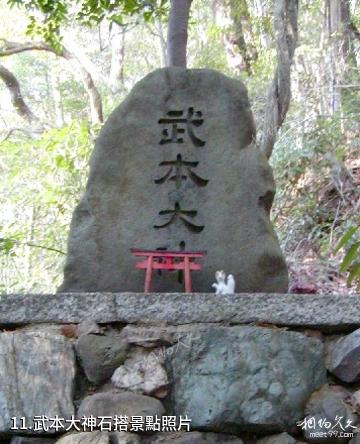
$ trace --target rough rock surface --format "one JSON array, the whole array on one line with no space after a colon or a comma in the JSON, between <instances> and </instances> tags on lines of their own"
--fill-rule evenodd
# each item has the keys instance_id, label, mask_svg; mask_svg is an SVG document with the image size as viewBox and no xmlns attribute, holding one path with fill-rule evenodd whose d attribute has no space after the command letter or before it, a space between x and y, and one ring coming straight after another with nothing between
<instances>
[{"instance_id":1,"label":"rough rock surface","mask_svg":"<svg viewBox=\"0 0 360 444\"><path fill-rule=\"evenodd\" d=\"M127 354L128 344L117 335L83 334L85 335L80 336L75 345L77 353L80 359L81 364L89 381L98 384L105 382L110 379L115 369L125 361Z\"/></svg>"},{"instance_id":2,"label":"rough rock surface","mask_svg":"<svg viewBox=\"0 0 360 444\"><path fill-rule=\"evenodd\" d=\"M143 444L224 444L222 443L231 444L243 444L243 441L239 438L235 436L226 434L218 433L208 433L200 432L194 431L196 432L184 432L167 433L161 432L149 437L143 437Z\"/></svg>"},{"instance_id":3,"label":"rough rock surface","mask_svg":"<svg viewBox=\"0 0 360 444\"><path fill-rule=\"evenodd\" d=\"M192 432L181 432L167 433L162 432L158 433L155 433L155 435L143 438L143 444L224 444L222 443L231 444L243 444L242 440L236 436L231 435L227 435L223 433L214 433Z\"/></svg>"},{"instance_id":4,"label":"rough rock surface","mask_svg":"<svg viewBox=\"0 0 360 444\"><path fill-rule=\"evenodd\" d=\"M8 431L11 425L11 417L26 417L28 426L32 426L32 417L46 414L49 418L57 415L62 418L68 418L75 412L72 400L75 371L75 359L71 344L63 337L51 334L38 332L34 333L6 332L0 334L0 432Z\"/></svg>"},{"instance_id":5,"label":"rough rock surface","mask_svg":"<svg viewBox=\"0 0 360 444\"><path fill-rule=\"evenodd\" d=\"M167 395L168 381L167 374L162 364L163 358L163 351L160 349L155 349L151 352L148 352L139 348L125 362L125 363L116 369L111 379L112 383L119 388L129 390L136 393L141 393L159 398L163 398Z\"/></svg>"},{"instance_id":6,"label":"rough rock surface","mask_svg":"<svg viewBox=\"0 0 360 444\"><path fill-rule=\"evenodd\" d=\"M141 438L134 433L120 432L104 432L94 431L92 432L85 432L79 433L69 434L59 439L56 444L141 444Z\"/></svg>"},{"instance_id":7,"label":"rough rock surface","mask_svg":"<svg viewBox=\"0 0 360 444\"><path fill-rule=\"evenodd\" d=\"M349 439L330 435L326 438L319 439L310 437L310 433L325 432L328 430L321 421L325 419L331 424L331 430L336 431L340 434L344 432L348 433L354 432L353 428L346 424L350 424L354 427L358 426L360 422L360 418L354 413L350 403L351 399L351 393L341 386L330 386L326 383L322 388L312 394L306 405L305 411L307 420L314 418L315 429L307 427L303 429L305 439L312 443L322 442L325 443L347 443ZM341 418L340 423L337 419Z\"/></svg>"},{"instance_id":8,"label":"rough rock surface","mask_svg":"<svg viewBox=\"0 0 360 444\"><path fill-rule=\"evenodd\" d=\"M43 295L0 295L0 325L9 325L35 322L76 323L89 319L102 323L112 322L153 324L165 323L171 325L198 323L230 322L234 324L254 323L258 321L282 325L318 328L324 331L346 331L360 327L360 312L359 295L337 295L263 294L244 294L226 295L221 297L210 294L159 293L155 294L131 293L78 293L74 294Z\"/></svg>"},{"instance_id":9,"label":"rough rock surface","mask_svg":"<svg viewBox=\"0 0 360 444\"><path fill-rule=\"evenodd\" d=\"M287 269L269 218L275 187L272 172L266 158L253 143L255 128L246 90L242 83L213 70L201 69L164 68L153 72L137 83L127 98L109 117L98 138L90 163L90 172L85 193L75 211L71 224L64 278L60 291L143 291L144 272L134 268L135 259L131 257L130 248L179 250L182 244L188 250L207 250L203 271L193 275L193 288L197 291L210 291L215 271L220 267L235 276L237 291L248 292L264 291L286 292L288 288ZM183 291L176 273L153 274L153 291Z\"/></svg>"},{"instance_id":10,"label":"rough rock surface","mask_svg":"<svg viewBox=\"0 0 360 444\"><path fill-rule=\"evenodd\" d=\"M296 444L300 442L287 433L283 432L284 433L276 434L259 439L256 442L256 444Z\"/></svg>"},{"instance_id":11,"label":"rough rock surface","mask_svg":"<svg viewBox=\"0 0 360 444\"><path fill-rule=\"evenodd\" d=\"M57 441L56 440L56 444L110 444L109 438L109 434L106 432L92 431L94 432L89 432L75 433L64 436Z\"/></svg>"},{"instance_id":12,"label":"rough rock surface","mask_svg":"<svg viewBox=\"0 0 360 444\"><path fill-rule=\"evenodd\" d=\"M203 331L208 329L208 325L204 324L169 326L138 326L129 324L122 329L120 335L128 343L151 349L161 346L169 346L182 341L185 335L188 339L190 335L196 336L198 331Z\"/></svg>"},{"instance_id":13,"label":"rough rock surface","mask_svg":"<svg viewBox=\"0 0 360 444\"><path fill-rule=\"evenodd\" d=\"M140 437L134 433L120 432L114 432L112 433L111 434L111 443L109 444L139 444L142 442Z\"/></svg>"},{"instance_id":14,"label":"rough rock surface","mask_svg":"<svg viewBox=\"0 0 360 444\"><path fill-rule=\"evenodd\" d=\"M134 416L162 416L165 411L161 402L154 398L129 392L118 392L114 390L113 391L101 392L87 397L81 402L78 413L78 417L94 415L95 417L104 416L109 416L113 417L117 415L125 415L129 417Z\"/></svg>"},{"instance_id":15,"label":"rough rock surface","mask_svg":"<svg viewBox=\"0 0 360 444\"><path fill-rule=\"evenodd\" d=\"M334 344L331 347L326 360L328 370L344 382L351 383L357 381L360 377L360 329L357 330L346 336L340 339Z\"/></svg>"},{"instance_id":16,"label":"rough rock surface","mask_svg":"<svg viewBox=\"0 0 360 444\"><path fill-rule=\"evenodd\" d=\"M85 320L78 324L76 333L78 338L79 337L86 334L102 334L103 330L101 329L97 323L91 320Z\"/></svg>"},{"instance_id":17,"label":"rough rock surface","mask_svg":"<svg viewBox=\"0 0 360 444\"><path fill-rule=\"evenodd\" d=\"M245 430L255 431L261 426L261 431L286 431L293 427L296 421L304 417L304 406L311 393L326 381L326 370L323 363L323 344L316 339L309 338L299 333L267 328L251 327L215 327L204 333L200 333L196 341L192 341L187 347L180 347L167 357L166 361L171 388L170 400L176 415L182 415L186 412L192 420L192 427L201 427L208 430L234 433Z\"/></svg>"}]
</instances>

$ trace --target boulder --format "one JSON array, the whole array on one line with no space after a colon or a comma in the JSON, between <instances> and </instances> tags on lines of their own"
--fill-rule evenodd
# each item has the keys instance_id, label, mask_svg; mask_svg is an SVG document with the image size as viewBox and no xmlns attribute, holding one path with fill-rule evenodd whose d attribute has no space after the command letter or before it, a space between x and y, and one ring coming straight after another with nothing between
<instances>
[{"instance_id":1,"label":"boulder","mask_svg":"<svg viewBox=\"0 0 360 444\"><path fill-rule=\"evenodd\" d=\"M326 361L328 370L344 382L351 383L360 379L360 329L358 329L340 339L331 346Z\"/></svg>"},{"instance_id":2,"label":"boulder","mask_svg":"<svg viewBox=\"0 0 360 444\"><path fill-rule=\"evenodd\" d=\"M111 444L139 444L142 442L140 437L134 433L120 432L115 432L111 433Z\"/></svg>"},{"instance_id":3,"label":"boulder","mask_svg":"<svg viewBox=\"0 0 360 444\"><path fill-rule=\"evenodd\" d=\"M271 436L264 437L256 441L256 444L296 444L300 442L287 433L283 431L283 433L271 435Z\"/></svg>"},{"instance_id":4,"label":"boulder","mask_svg":"<svg viewBox=\"0 0 360 444\"><path fill-rule=\"evenodd\" d=\"M106 432L94 431L92 432L86 432L70 434L63 437L56 441L56 444L141 444L141 438L135 434L124 432Z\"/></svg>"},{"instance_id":5,"label":"boulder","mask_svg":"<svg viewBox=\"0 0 360 444\"><path fill-rule=\"evenodd\" d=\"M129 390L136 393L141 393L159 398L164 398L167 393L168 381L167 374L162 364L162 354L160 349L151 351L153 352L148 352L139 348L131 357L126 360L124 364L116 369L111 379L112 383L118 388Z\"/></svg>"},{"instance_id":6,"label":"boulder","mask_svg":"<svg viewBox=\"0 0 360 444\"><path fill-rule=\"evenodd\" d=\"M107 432L92 431L94 432L85 432L69 434L59 439L55 444L110 444L109 435Z\"/></svg>"},{"instance_id":7,"label":"boulder","mask_svg":"<svg viewBox=\"0 0 360 444\"><path fill-rule=\"evenodd\" d=\"M360 415L360 390L356 390L356 391L352 393L351 402L353 411L359 415Z\"/></svg>"},{"instance_id":8,"label":"boulder","mask_svg":"<svg viewBox=\"0 0 360 444\"><path fill-rule=\"evenodd\" d=\"M243 444L243 442L240 438L236 436L218 433L207 433L195 431L193 432L182 432L168 433L160 432L162 433L157 433L150 437L143 437L143 444L224 444L222 443L231 444Z\"/></svg>"},{"instance_id":9,"label":"boulder","mask_svg":"<svg viewBox=\"0 0 360 444\"><path fill-rule=\"evenodd\" d=\"M114 390L110 391L102 392L88 396L81 402L78 413L78 418L84 416L88 417L92 415L96 417L103 416L109 416L113 417L123 415L130 417L133 416L162 416L165 411L161 402L154 398L129 392L120 392Z\"/></svg>"},{"instance_id":10,"label":"boulder","mask_svg":"<svg viewBox=\"0 0 360 444\"><path fill-rule=\"evenodd\" d=\"M101 329L97 323L91 320L84 320L78 324L76 333L78 337L88 334L102 334L103 330Z\"/></svg>"},{"instance_id":11,"label":"boulder","mask_svg":"<svg viewBox=\"0 0 360 444\"><path fill-rule=\"evenodd\" d=\"M360 421L360 417L353 413L351 393L342 386L330 386L326 383L321 389L313 393L307 403L305 411L306 416L302 426L304 436L307 441L311 443L337 443L339 444L348 442L349 438L345 433L353 433ZM313 423L314 427L309 426ZM338 434L336 437L333 432ZM344 437L340 437L341 433ZM317 436L312 434L318 434Z\"/></svg>"},{"instance_id":12,"label":"boulder","mask_svg":"<svg viewBox=\"0 0 360 444\"><path fill-rule=\"evenodd\" d=\"M71 223L63 285L58 290L63 292L128 291L143 291L144 272L135 268L135 261L129 252L131 248L175 250L207 250L202 273L193 273L193 287L195 291L204 292L211 290L215 272L220 267L235 277L238 292L286 292L288 288L287 268L269 218L275 190L273 174L265 156L253 141L255 137L255 126L245 87L241 82L209 69L164 68L152 72L137 84L122 104L116 108L106 122L98 138L90 162L90 171L85 193L75 210ZM182 292L183 286L177 273L154 273L152 291Z\"/></svg>"},{"instance_id":13,"label":"boulder","mask_svg":"<svg viewBox=\"0 0 360 444\"><path fill-rule=\"evenodd\" d=\"M127 342L124 341L117 335L82 334L77 340L75 346L78 357L79 356L82 367L89 381L95 384L100 384L105 382L110 379L115 369L125 361L127 354L128 346Z\"/></svg>"},{"instance_id":14,"label":"boulder","mask_svg":"<svg viewBox=\"0 0 360 444\"><path fill-rule=\"evenodd\" d=\"M186 347L179 347L166 357L166 362L171 390L169 399L173 412L177 416L187 414L191 419L192 427L231 433L239 433L245 430L260 433L290 430L304 415L305 404L311 393L326 381L326 371L323 361L323 345L319 340L307 337L299 333L267 328L245 326L243 327L215 327L198 335L198 339Z\"/></svg>"},{"instance_id":15,"label":"boulder","mask_svg":"<svg viewBox=\"0 0 360 444\"><path fill-rule=\"evenodd\" d=\"M12 417L25 417L27 428L33 427L33 417L43 415L50 417L70 418L74 413L73 398L73 388L75 373L75 358L71 343L64 337L48 333L34 332L5 332L0 334L0 394L0 432L10 431Z\"/></svg>"},{"instance_id":16,"label":"boulder","mask_svg":"<svg viewBox=\"0 0 360 444\"><path fill-rule=\"evenodd\" d=\"M120 337L129 343L143 347L152 349L156 347L172 345L176 343L182 342L185 336L187 341L196 339L197 332L207 330L208 326L203 324L170 326L172 325L162 326L157 326L153 325L147 326L141 326L128 324L121 330Z\"/></svg>"}]
</instances>

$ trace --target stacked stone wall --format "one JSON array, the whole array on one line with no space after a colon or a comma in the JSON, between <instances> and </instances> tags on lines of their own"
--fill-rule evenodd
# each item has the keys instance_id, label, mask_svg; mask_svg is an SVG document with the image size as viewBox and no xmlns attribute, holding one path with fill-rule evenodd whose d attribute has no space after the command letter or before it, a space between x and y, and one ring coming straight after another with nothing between
<instances>
[{"instance_id":1,"label":"stacked stone wall","mask_svg":"<svg viewBox=\"0 0 360 444\"><path fill-rule=\"evenodd\" d=\"M356 434L360 421L360 307L358 296L316 295L243 294L219 297L212 294L168 294L95 293L91 294L13 295L0 297L0 442L6 444L78 444L165 443L186 444L239 443L280 444L330 442L355 444L360 440Z\"/></svg>"}]
</instances>

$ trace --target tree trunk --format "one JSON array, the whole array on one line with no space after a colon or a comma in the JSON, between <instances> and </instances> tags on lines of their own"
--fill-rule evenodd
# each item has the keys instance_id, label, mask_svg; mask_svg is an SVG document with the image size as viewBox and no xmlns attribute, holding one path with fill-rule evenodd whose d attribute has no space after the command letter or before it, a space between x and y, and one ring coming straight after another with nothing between
<instances>
[{"instance_id":1,"label":"tree trunk","mask_svg":"<svg viewBox=\"0 0 360 444\"><path fill-rule=\"evenodd\" d=\"M94 124L102 124L103 122L102 100L100 95L94 83L93 79L91 75L82 64L77 56L63 47L59 55L63 57L73 64L80 74L85 89L87 93L89 98L91 121Z\"/></svg>"},{"instance_id":2,"label":"tree trunk","mask_svg":"<svg viewBox=\"0 0 360 444\"><path fill-rule=\"evenodd\" d=\"M51 93L53 105L53 109L55 120L55 126L61 128L64 124L64 114L63 110L61 93L59 89L59 79L58 75L50 71L50 83Z\"/></svg>"},{"instance_id":3,"label":"tree trunk","mask_svg":"<svg viewBox=\"0 0 360 444\"><path fill-rule=\"evenodd\" d=\"M250 76L252 72L252 64L257 58L256 48L251 43L253 36L247 31L247 40L245 37L245 33L244 24L247 25L246 28L251 29L248 23L250 18L248 6L246 0L238 1L240 0L230 0L229 7L230 5L230 15L233 25L233 34L229 40L231 44L235 46L240 54L243 67ZM239 69L242 69L241 65Z\"/></svg>"},{"instance_id":4,"label":"tree trunk","mask_svg":"<svg viewBox=\"0 0 360 444\"><path fill-rule=\"evenodd\" d=\"M121 29L117 24L113 23L113 28L115 31L111 39L111 61L109 77L109 82L112 92L115 93L119 91L120 87L124 85L124 71L123 67L125 54L125 29Z\"/></svg>"},{"instance_id":5,"label":"tree trunk","mask_svg":"<svg viewBox=\"0 0 360 444\"><path fill-rule=\"evenodd\" d=\"M167 64L169 67L176 66L186 68L186 51L188 34L187 30L189 17L190 8L192 0L171 0L167 39Z\"/></svg>"},{"instance_id":6,"label":"tree trunk","mask_svg":"<svg viewBox=\"0 0 360 444\"><path fill-rule=\"evenodd\" d=\"M17 112L20 116L29 122L37 121L38 119L32 112L25 102L22 96L19 82L18 81L12 72L11 72L0 63L0 77L4 82L10 93L11 101Z\"/></svg>"},{"instance_id":7,"label":"tree trunk","mask_svg":"<svg viewBox=\"0 0 360 444\"><path fill-rule=\"evenodd\" d=\"M331 45L331 93L331 111L335 112L341 109L343 99L345 99L348 92L342 85L347 79L351 66L356 66L355 46L358 42L357 41L356 28L351 21L350 6L349 0L327 0L328 24L328 28Z\"/></svg>"},{"instance_id":8,"label":"tree trunk","mask_svg":"<svg viewBox=\"0 0 360 444\"><path fill-rule=\"evenodd\" d=\"M276 43L277 57L278 62L273 81L269 89L265 112L264 122L262 126L260 148L269 159L271 155L276 139L277 133L281 126L284 120L289 107L291 94L291 82L290 73L297 40L298 0L276 0L274 6L274 27Z\"/></svg>"}]
</instances>

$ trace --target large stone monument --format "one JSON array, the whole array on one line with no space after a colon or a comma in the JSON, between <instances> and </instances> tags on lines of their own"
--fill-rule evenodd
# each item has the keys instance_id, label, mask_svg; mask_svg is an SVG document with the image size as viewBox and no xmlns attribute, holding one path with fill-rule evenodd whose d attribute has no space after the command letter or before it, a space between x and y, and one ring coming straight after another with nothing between
<instances>
[{"instance_id":1,"label":"large stone monument","mask_svg":"<svg viewBox=\"0 0 360 444\"><path fill-rule=\"evenodd\" d=\"M210 292L215 270L222 269L235 276L237 292L287 292L287 269L269 218L275 188L272 172L267 160L254 143L255 127L245 87L240 82L209 69L189 70L178 68L167 68L155 71L136 84L129 96L110 116L99 135L90 163L90 173L85 192L74 213L70 231L64 281L59 291L143 291L144 271L135 269L135 258L131 256L130 248L177 250L206 250L202 271L192 273L194 291ZM152 291L174 292L183 290L180 272L154 272Z\"/></svg>"}]
</instances>

